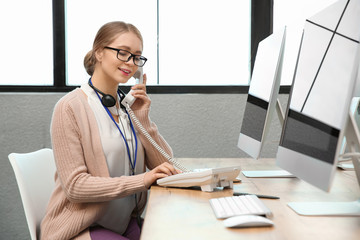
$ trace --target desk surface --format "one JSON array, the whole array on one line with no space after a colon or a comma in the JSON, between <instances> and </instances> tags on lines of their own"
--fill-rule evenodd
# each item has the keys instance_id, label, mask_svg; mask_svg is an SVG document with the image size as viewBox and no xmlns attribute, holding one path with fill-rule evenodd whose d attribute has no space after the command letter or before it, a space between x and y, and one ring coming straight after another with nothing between
<instances>
[{"instance_id":1,"label":"desk surface","mask_svg":"<svg viewBox=\"0 0 360 240\"><path fill-rule=\"evenodd\" d=\"M297 178L247 178L241 174L242 182L234 185L234 191L273 195L280 196L279 200L261 199L272 210L274 226L270 227L239 229L229 229L224 227L222 221L215 217L208 200L212 198L232 195L233 189L227 189L210 193L198 190L171 188L152 186L151 189L142 232L141 240L179 239L183 240L196 239L244 239L248 240L255 239L271 239L278 240L287 239L291 240L302 239L351 240L360 239L360 217L318 217L300 216L287 206L287 202L304 201L353 201L359 198L360 194L354 171L338 171L336 175L330 192L326 193ZM236 166L241 166L242 170L277 170L274 159L230 159L178 159L185 167L194 168Z\"/></svg>"}]
</instances>

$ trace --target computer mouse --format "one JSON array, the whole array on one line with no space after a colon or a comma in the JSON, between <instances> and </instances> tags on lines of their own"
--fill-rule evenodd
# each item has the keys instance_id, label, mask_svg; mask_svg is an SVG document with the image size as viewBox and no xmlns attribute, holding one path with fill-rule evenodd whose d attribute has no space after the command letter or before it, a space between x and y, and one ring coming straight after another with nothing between
<instances>
[{"instance_id":1,"label":"computer mouse","mask_svg":"<svg viewBox=\"0 0 360 240\"><path fill-rule=\"evenodd\" d=\"M223 222L226 227L233 228L252 227L259 227L272 226L275 224L271 220L265 217L260 216L256 215L239 215L241 216L236 216L225 219Z\"/></svg>"}]
</instances>

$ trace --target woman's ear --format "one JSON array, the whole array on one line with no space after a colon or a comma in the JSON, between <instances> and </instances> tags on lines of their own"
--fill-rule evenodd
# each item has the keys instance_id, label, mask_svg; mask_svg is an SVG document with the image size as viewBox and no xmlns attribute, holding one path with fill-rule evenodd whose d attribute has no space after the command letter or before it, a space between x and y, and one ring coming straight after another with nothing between
<instances>
[{"instance_id":1,"label":"woman's ear","mask_svg":"<svg viewBox=\"0 0 360 240\"><path fill-rule=\"evenodd\" d=\"M99 61L101 63L102 62L103 54L103 50L97 50L95 53L95 57L98 63Z\"/></svg>"}]
</instances>

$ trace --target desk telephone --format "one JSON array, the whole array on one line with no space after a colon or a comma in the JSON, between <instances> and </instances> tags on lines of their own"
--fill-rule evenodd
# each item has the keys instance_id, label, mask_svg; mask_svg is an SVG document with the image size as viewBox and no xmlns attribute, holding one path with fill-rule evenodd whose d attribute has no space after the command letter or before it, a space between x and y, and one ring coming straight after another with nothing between
<instances>
[{"instance_id":1,"label":"desk telephone","mask_svg":"<svg viewBox=\"0 0 360 240\"><path fill-rule=\"evenodd\" d=\"M232 167L205 169L201 169L189 170L165 152L156 142L150 135L142 125L133 112L130 107L134 103L136 99L131 94L132 89L124 98L121 103L125 107L134 123L137 125L141 132L154 147L170 162L179 169L183 171L183 173L178 174L170 176L157 180L157 184L161 186L178 187L195 187L200 186L202 191L211 192L217 187L224 187L233 188L233 182L240 173L240 167ZM143 71L142 67L139 67L137 72L133 75L136 80L136 83L143 83Z\"/></svg>"}]
</instances>

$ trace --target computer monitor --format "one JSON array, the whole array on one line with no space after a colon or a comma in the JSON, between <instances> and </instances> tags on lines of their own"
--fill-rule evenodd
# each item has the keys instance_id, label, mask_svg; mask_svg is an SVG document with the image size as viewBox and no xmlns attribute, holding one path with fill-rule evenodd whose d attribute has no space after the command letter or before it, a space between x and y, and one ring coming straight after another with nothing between
<instances>
[{"instance_id":1,"label":"computer monitor","mask_svg":"<svg viewBox=\"0 0 360 240\"><path fill-rule=\"evenodd\" d=\"M303 36L294 77L292 88L289 98L289 104L285 116L285 120L276 158L277 165L305 181L325 191L329 191L335 172L343 137L346 135L346 139L351 142L351 152L358 151L359 143L359 132L351 114L349 114L350 104L354 94L359 63L360 17L360 1L342 0L337 2L305 21ZM297 202L288 204L296 213L304 215L360 215L360 201L352 202ZM360 154L354 154L354 164L359 165L356 157ZM359 180L360 171L359 167L355 167Z\"/></svg>"},{"instance_id":2,"label":"computer monitor","mask_svg":"<svg viewBox=\"0 0 360 240\"><path fill-rule=\"evenodd\" d=\"M273 114L276 111L277 103L280 111L281 107L277 100L280 86L281 74L286 34L286 27L282 30L274 33L259 43L250 85L239 137L237 146L253 158L258 159L264 144L264 141L269 131ZM283 118L283 113L280 113L279 119L282 124Z\"/></svg>"}]
</instances>

